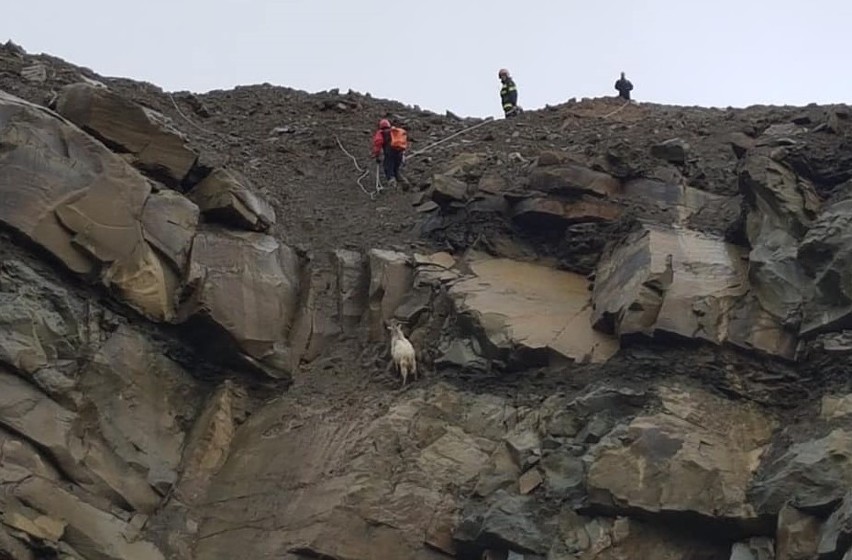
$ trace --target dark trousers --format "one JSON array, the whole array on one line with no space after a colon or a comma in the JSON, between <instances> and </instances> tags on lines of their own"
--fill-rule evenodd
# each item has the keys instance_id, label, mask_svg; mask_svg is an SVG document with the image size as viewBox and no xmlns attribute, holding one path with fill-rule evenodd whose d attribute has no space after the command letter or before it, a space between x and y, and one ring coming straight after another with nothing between
<instances>
[{"instance_id":1,"label":"dark trousers","mask_svg":"<svg viewBox=\"0 0 852 560\"><path fill-rule=\"evenodd\" d=\"M400 179L399 174L402 163L403 152L396 150L390 149L384 151L383 168L385 176L387 180L394 179Z\"/></svg>"},{"instance_id":2,"label":"dark trousers","mask_svg":"<svg viewBox=\"0 0 852 560\"><path fill-rule=\"evenodd\" d=\"M630 100L631 96L630 91L619 91L619 97L625 100Z\"/></svg>"}]
</instances>

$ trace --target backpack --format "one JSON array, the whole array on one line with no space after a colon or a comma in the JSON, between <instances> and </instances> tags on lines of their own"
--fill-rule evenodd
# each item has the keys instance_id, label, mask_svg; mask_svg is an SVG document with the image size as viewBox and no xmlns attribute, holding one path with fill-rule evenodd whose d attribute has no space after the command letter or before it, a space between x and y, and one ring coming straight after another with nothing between
<instances>
[{"instance_id":1,"label":"backpack","mask_svg":"<svg viewBox=\"0 0 852 560\"><path fill-rule=\"evenodd\" d=\"M390 147L395 150L402 151L406 150L408 147L407 133L405 129L396 127L392 127L390 130Z\"/></svg>"}]
</instances>

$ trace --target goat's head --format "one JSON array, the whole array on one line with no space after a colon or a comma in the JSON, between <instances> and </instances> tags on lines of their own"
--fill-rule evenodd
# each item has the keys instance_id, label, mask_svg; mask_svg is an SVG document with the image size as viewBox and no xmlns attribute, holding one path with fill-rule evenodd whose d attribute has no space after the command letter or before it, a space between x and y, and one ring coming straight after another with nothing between
<instances>
[{"instance_id":1,"label":"goat's head","mask_svg":"<svg viewBox=\"0 0 852 560\"><path fill-rule=\"evenodd\" d=\"M397 335L401 336L403 333L401 324L395 319L391 319L387 324L387 328L389 332L390 332L392 336Z\"/></svg>"}]
</instances>

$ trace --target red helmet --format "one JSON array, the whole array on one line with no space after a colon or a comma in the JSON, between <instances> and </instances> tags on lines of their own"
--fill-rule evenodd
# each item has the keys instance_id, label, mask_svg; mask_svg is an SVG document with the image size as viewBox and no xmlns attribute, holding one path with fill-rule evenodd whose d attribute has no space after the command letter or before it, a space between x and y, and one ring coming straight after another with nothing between
<instances>
[{"instance_id":1,"label":"red helmet","mask_svg":"<svg viewBox=\"0 0 852 560\"><path fill-rule=\"evenodd\" d=\"M384 129L391 128L391 124L389 120L387 119L381 119L378 125L380 129Z\"/></svg>"},{"instance_id":2,"label":"red helmet","mask_svg":"<svg viewBox=\"0 0 852 560\"><path fill-rule=\"evenodd\" d=\"M498 73L498 77L503 78L501 77L507 76L509 75L509 71L507 69L503 68L504 69L500 69Z\"/></svg>"}]
</instances>

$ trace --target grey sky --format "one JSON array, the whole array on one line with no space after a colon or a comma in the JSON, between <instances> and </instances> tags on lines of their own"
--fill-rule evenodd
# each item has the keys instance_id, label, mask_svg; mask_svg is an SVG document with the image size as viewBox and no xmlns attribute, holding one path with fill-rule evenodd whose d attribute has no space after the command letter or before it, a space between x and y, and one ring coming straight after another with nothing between
<instances>
[{"instance_id":1,"label":"grey sky","mask_svg":"<svg viewBox=\"0 0 852 560\"><path fill-rule=\"evenodd\" d=\"M340 86L442 112L447 109L467 116L500 115L497 69L508 67L518 83L520 106L533 109L575 97L614 95L613 84L622 68L635 84L634 96L640 100L688 105L743 106L756 103L789 104L852 102L852 83L848 69L852 48L852 3L848 0L539 0L147 0L139 3L119 0L9 0L0 19L0 39L11 38L32 53L47 52L104 74L150 81L166 89L200 91L266 82L314 91Z\"/></svg>"}]
</instances>

